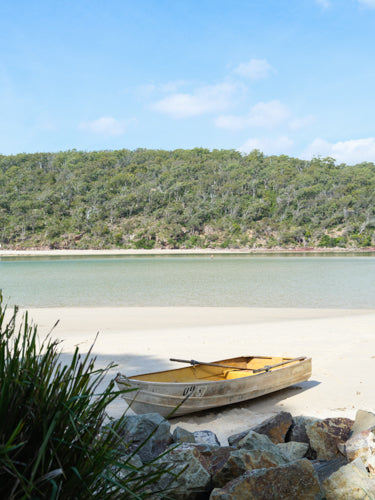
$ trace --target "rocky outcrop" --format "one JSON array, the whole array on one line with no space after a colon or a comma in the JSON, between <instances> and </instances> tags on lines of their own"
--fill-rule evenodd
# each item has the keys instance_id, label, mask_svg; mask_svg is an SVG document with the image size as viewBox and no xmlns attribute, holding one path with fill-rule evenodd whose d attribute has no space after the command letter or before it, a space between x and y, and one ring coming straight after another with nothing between
<instances>
[{"instance_id":1,"label":"rocky outcrop","mask_svg":"<svg viewBox=\"0 0 375 500\"><path fill-rule=\"evenodd\" d=\"M210 431L190 432L178 426L171 436L169 423L158 414L129 416L124 426L120 431L124 438L124 462L143 471L139 476L145 492L155 499L196 500L200 499L223 500L237 500L253 498L258 500L274 498L289 500L298 499L369 499L375 498L375 414L358 410L355 422L345 418L328 418L323 420L302 416L291 418L285 411L256 427L230 437L228 441L232 446L221 446L215 434ZM115 476L120 480L127 477L125 472ZM144 477L153 477L153 481L144 481ZM129 453L137 453L129 461Z\"/></svg>"}]
</instances>

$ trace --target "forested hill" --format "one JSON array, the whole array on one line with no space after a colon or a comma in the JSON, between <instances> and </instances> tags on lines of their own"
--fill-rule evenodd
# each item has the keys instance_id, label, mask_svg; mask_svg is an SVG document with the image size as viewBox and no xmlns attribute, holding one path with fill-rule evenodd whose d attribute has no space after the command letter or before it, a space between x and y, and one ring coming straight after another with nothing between
<instances>
[{"instance_id":1,"label":"forested hill","mask_svg":"<svg viewBox=\"0 0 375 500\"><path fill-rule=\"evenodd\" d=\"M375 245L375 167L373 163L362 163L354 166L338 165L330 158L305 161L285 156L266 156L256 150L247 155L231 150L209 150L198 148L190 150L129 150L86 152L74 150L56 153L21 154L14 156L0 156L0 242L3 248L111 248L276 247L363 247Z\"/></svg>"}]
</instances>

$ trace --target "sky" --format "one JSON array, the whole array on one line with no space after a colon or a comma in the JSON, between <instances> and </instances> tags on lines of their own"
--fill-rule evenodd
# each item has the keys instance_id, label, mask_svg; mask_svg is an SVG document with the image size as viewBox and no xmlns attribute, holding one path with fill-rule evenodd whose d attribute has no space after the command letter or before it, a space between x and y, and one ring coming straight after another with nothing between
<instances>
[{"instance_id":1,"label":"sky","mask_svg":"<svg viewBox=\"0 0 375 500\"><path fill-rule=\"evenodd\" d=\"M375 0L2 0L0 4L0 155L67 150L172 149L202 147L212 149L234 149L246 153L258 149L266 154L280 154L307 159L318 156L334 158L338 163L354 164L375 159Z\"/></svg>"}]
</instances>

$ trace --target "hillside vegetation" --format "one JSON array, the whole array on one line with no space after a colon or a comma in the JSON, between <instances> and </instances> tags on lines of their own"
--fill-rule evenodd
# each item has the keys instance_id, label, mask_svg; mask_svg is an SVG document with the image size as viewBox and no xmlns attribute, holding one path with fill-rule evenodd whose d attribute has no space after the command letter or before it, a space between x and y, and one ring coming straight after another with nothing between
<instances>
[{"instance_id":1,"label":"hillside vegetation","mask_svg":"<svg viewBox=\"0 0 375 500\"><path fill-rule=\"evenodd\" d=\"M190 150L129 150L86 152L74 150L56 153L21 154L14 156L0 156L0 242L3 248L108 248L281 247L366 247L375 245L375 164L363 163L354 166L338 165L330 158L305 161L285 156L266 156L256 150L247 155L231 150L210 150L197 148Z\"/></svg>"}]
</instances>

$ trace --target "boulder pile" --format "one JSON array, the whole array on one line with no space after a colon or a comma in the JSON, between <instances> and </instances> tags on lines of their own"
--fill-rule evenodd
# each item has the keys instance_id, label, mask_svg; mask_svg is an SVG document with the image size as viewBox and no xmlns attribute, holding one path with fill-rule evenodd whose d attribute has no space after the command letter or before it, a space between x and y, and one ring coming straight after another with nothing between
<instances>
[{"instance_id":1,"label":"boulder pile","mask_svg":"<svg viewBox=\"0 0 375 500\"><path fill-rule=\"evenodd\" d=\"M354 421L347 418L333 418L319 419L301 416L293 417L290 413L282 412L258 425L228 438L229 446L221 446L215 434L209 430L191 432L178 426L171 434L169 422L156 413L128 417L121 433L125 439L124 455L132 453L132 463L143 464L157 480L146 486L154 499L170 498L177 500L207 499L214 500L267 500L271 499L286 500L310 500L375 499L375 413L359 410ZM159 476L155 475L155 471L165 471Z\"/></svg>"}]
</instances>

